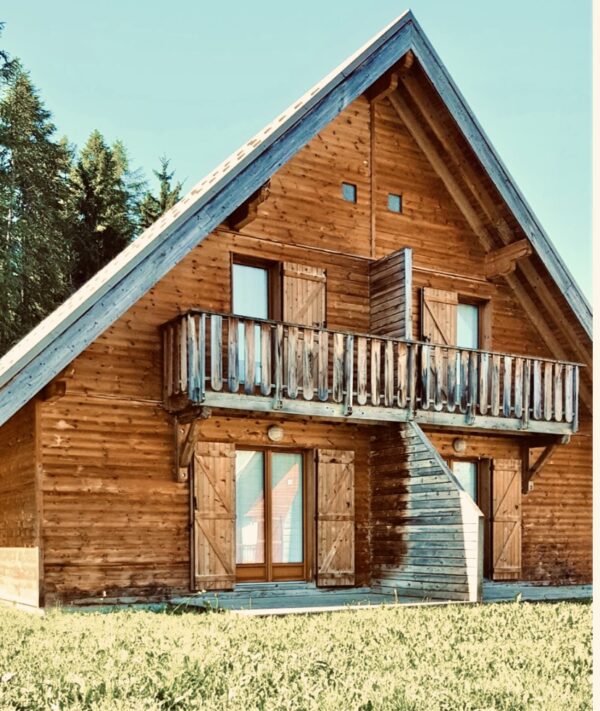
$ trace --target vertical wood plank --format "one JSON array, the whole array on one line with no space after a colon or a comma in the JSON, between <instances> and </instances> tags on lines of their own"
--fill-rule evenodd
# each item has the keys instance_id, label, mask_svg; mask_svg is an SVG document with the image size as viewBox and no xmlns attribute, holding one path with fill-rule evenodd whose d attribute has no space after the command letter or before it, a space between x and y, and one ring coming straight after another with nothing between
<instances>
[{"instance_id":1,"label":"vertical wood plank","mask_svg":"<svg viewBox=\"0 0 600 711\"><path fill-rule=\"evenodd\" d=\"M565 410L565 418L566 422L571 423L573 422L574 413L573 402L573 365L565 365L565 397L564 395L565 402L564 408Z\"/></svg>"},{"instance_id":2,"label":"vertical wood plank","mask_svg":"<svg viewBox=\"0 0 600 711\"><path fill-rule=\"evenodd\" d=\"M212 390L218 391L222 390L223 384L223 360L222 337L223 318L221 316L212 314L211 317L211 386ZM231 376L231 370L232 360L235 360L235 381L229 380L229 390L232 392L237 392L237 383L238 379L237 368L238 353L237 342L237 319L229 319L229 339L234 331L234 347L235 355L232 359L231 346L231 340L229 342L229 367ZM232 390L232 384L236 386Z\"/></svg>"},{"instance_id":3,"label":"vertical wood plank","mask_svg":"<svg viewBox=\"0 0 600 711\"><path fill-rule=\"evenodd\" d=\"M523 407L523 400L524 382L523 367L524 363L522 358L516 358L515 361L514 388L514 411L515 417L520 418L522 417Z\"/></svg>"},{"instance_id":4,"label":"vertical wood plank","mask_svg":"<svg viewBox=\"0 0 600 711\"><path fill-rule=\"evenodd\" d=\"M421 347L421 408L427 410L429 407L430 399L430 395L429 391L430 387L430 346L424 343Z\"/></svg>"},{"instance_id":5,"label":"vertical wood plank","mask_svg":"<svg viewBox=\"0 0 600 711\"><path fill-rule=\"evenodd\" d=\"M476 410L478 398L478 374L480 365L479 358L479 354L475 351L471 351L469 354L468 379L467 406L467 415L474 415Z\"/></svg>"},{"instance_id":6,"label":"vertical wood plank","mask_svg":"<svg viewBox=\"0 0 600 711\"><path fill-rule=\"evenodd\" d=\"M246 320L244 326L244 392L247 394L253 394L255 389L256 372L255 363L255 322L252 320Z\"/></svg>"},{"instance_id":7,"label":"vertical wood plank","mask_svg":"<svg viewBox=\"0 0 600 711\"><path fill-rule=\"evenodd\" d=\"M297 326L288 326L287 349L287 392L289 398L296 399L298 392L297 364L298 364L297 358L298 328Z\"/></svg>"},{"instance_id":8,"label":"vertical wood plank","mask_svg":"<svg viewBox=\"0 0 600 711\"><path fill-rule=\"evenodd\" d=\"M394 345L392 341L385 341L384 360L384 404L387 408L393 406L394 400Z\"/></svg>"},{"instance_id":9,"label":"vertical wood plank","mask_svg":"<svg viewBox=\"0 0 600 711\"><path fill-rule=\"evenodd\" d=\"M333 333L333 392L332 394L334 402L342 402L343 398L343 385L344 363L344 338L342 333Z\"/></svg>"},{"instance_id":10,"label":"vertical wood plank","mask_svg":"<svg viewBox=\"0 0 600 711\"><path fill-rule=\"evenodd\" d=\"M196 323L195 316L188 314L187 319L187 345L188 367L188 389L189 397L192 402L199 402L198 348L198 344L196 332Z\"/></svg>"},{"instance_id":11,"label":"vertical wood plank","mask_svg":"<svg viewBox=\"0 0 600 711\"><path fill-rule=\"evenodd\" d=\"M275 408L279 408L282 402L283 380L283 325L280 323L275 326L274 361L274 404Z\"/></svg>"},{"instance_id":12,"label":"vertical wood plank","mask_svg":"<svg viewBox=\"0 0 600 711\"><path fill-rule=\"evenodd\" d=\"M502 377L503 385L502 412L504 417L510 417L512 404L511 402L512 386L512 357L508 356L504 356L503 361L503 379Z\"/></svg>"},{"instance_id":13,"label":"vertical wood plank","mask_svg":"<svg viewBox=\"0 0 600 711\"><path fill-rule=\"evenodd\" d=\"M399 342L397 346L397 405L401 408L406 408L409 395L408 366L408 348L407 344L403 342Z\"/></svg>"},{"instance_id":14,"label":"vertical wood plank","mask_svg":"<svg viewBox=\"0 0 600 711\"><path fill-rule=\"evenodd\" d=\"M486 415L488 410L488 396L489 374L489 354L483 351L479 356L480 373L479 374L479 410L482 415Z\"/></svg>"},{"instance_id":15,"label":"vertical wood plank","mask_svg":"<svg viewBox=\"0 0 600 711\"><path fill-rule=\"evenodd\" d=\"M447 370L447 408L448 412L454 412L459 401L457 389L460 364L460 351L453 349L448 349Z\"/></svg>"},{"instance_id":16,"label":"vertical wood plank","mask_svg":"<svg viewBox=\"0 0 600 711\"><path fill-rule=\"evenodd\" d=\"M496 354L492 355L491 380L491 412L492 416L498 416L500 409L500 356Z\"/></svg>"},{"instance_id":17,"label":"vertical wood plank","mask_svg":"<svg viewBox=\"0 0 600 711\"><path fill-rule=\"evenodd\" d=\"M562 421L563 415L563 365L559 363L554 363L554 382L553 386L554 394L554 419L559 422Z\"/></svg>"},{"instance_id":18,"label":"vertical wood plank","mask_svg":"<svg viewBox=\"0 0 600 711\"><path fill-rule=\"evenodd\" d=\"M199 343L198 348L198 368L199 390L199 401L204 402L206 391L206 350L207 346L206 341L206 313L201 313L199 320L199 330L198 339Z\"/></svg>"},{"instance_id":19,"label":"vertical wood plank","mask_svg":"<svg viewBox=\"0 0 600 711\"><path fill-rule=\"evenodd\" d=\"M344 372L345 394L345 410L346 414L352 413L353 395L354 373L354 336L350 334L346 336L345 343Z\"/></svg>"},{"instance_id":20,"label":"vertical wood plank","mask_svg":"<svg viewBox=\"0 0 600 711\"><path fill-rule=\"evenodd\" d=\"M544 419L549 422L553 416L553 363L546 361L544 364L544 391L543 395L544 407Z\"/></svg>"},{"instance_id":21,"label":"vertical wood plank","mask_svg":"<svg viewBox=\"0 0 600 711\"><path fill-rule=\"evenodd\" d=\"M312 400L314 395L314 384L313 380L314 366L314 331L311 329L304 329L303 338L303 351L302 374L302 382L303 396L305 400Z\"/></svg>"},{"instance_id":22,"label":"vertical wood plank","mask_svg":"<svg viewBox=\"0 0 600 711\"><path fill-rule=\"evenodd\" d=\"M326 331L319 331L318 361L318 399L323 402L328 400L329 395L328 382L329 356L329 333Z\"/></svg>"},{"instance_id":23,"label":"vertical wood plank","mask_svg":"<svg viewBox=\"0 0 600 711\"><path fill-rule=\"evenodd\" d=\"M186 319L182 317L178 320L179 336L179 354L180 358L179 367L179 374L180 378L179 383L179 391L184 394L187 390L188 381L187 362L187 324Z\"/></svg>"},{"instance_id":24,"label":"vertical wood plank","mask_svg":"<svg viewBox=\"0 0 600 711\"><path fill-rule=\"evenodd\" d=\"M461 413L466 413L468 408L469 396L469 365L470 355L469 351L460 351L460 369L459 374L458 397L459 408Z\"/></svg>"},{"instance_id":25,"label":"vertical wood plank","mask_svg":"<svg viewBox=\"0 0 600 711\"><path fill-rule=\"evenodd\" d=\"M573 432L578 432L579 416L579 366L574 366L573 371L573 419L572 428Z\"/></svg>"},{"instance_id":26,"label":"vertical wood plank","mask_svg":"<svg viewBox=\"0 0 600 711\"><path fill-rule=\"evenodd\" d=\"M371 376L370 380L371 384L371 405L375 406L379 406L380 400L380 388L381 366L381 341L374 338L371 341Z\"/></svg>"},{"instance_id":27,"label":"vertical wood plank","mask_svg":"<svg viewBox=\"0 0 600 711\"><path fill-rule=\"evenodd\" d=\"M528 429L529 423L531 402L531 360L527 358L524 362L523 385L523 410L522 425L523 429Z\"/></svg>"},{"instance_id":28,"label":"vertical wood plank","mask_svg":"<svg viewBox=\"0 0 600 711\"><path fill-rule=\"evenodd\" d=\"M542 387L541 366L541 362L538 360L533 360L533 418L539 421L542 417Z\"/></svg>"},{"instance_id":29,"label":"vertical wood plank","mask_svg":"<svg viewBox=\"0 0 600 711\"><path fill-rule=\"evenodd\" d=\"M418 344L410 344L408 347L408 371L407 375L408 387L408 401L407 405L414 411L416 410L417 375L417 354Z\"/></svg>"},{"instance_id":30,"label":"vertical wood plank","mask_svg":"<svg viewBox=\"0 0 600 711\"><path fill-rule=\"evenodd\" d=\"M362 406L366 404L367 400L367 339L364 337L357 337L356 341L357 349L357 403Z\"/></svg>"},{"instance_id":31,"label":"vertical wood plank","mask_svg":"<svg viewBox=\"0 0 600 711\"><path fill-rule=\"evenodd\" d=\"M444 366L445 358L441 346L436 346L434 352L434 357L432 360L432 378L434 385L434 409L437 411L441 411L443 407L443 390L445 389L443 386L444 374L445 370Z\"/></svg>"}]
</instances>

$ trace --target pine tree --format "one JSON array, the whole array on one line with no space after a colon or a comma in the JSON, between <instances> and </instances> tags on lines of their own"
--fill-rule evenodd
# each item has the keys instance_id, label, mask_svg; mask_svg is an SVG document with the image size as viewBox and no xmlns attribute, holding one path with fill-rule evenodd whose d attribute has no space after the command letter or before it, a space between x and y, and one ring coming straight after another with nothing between
<instances>
[{"instance_id":1,"label":"pine tree","mask_svg":"<svg viewBox=\"0 0 600 711\"><path fill-rule=\"evenodd\" d=\"M71 208L75 217L75 225L72 236L73 258L73 281L76 288L82 285L115 256L131 241L138 228L139 198L143 185L137 174L130 171L127 155L123 144L117 141L110 147L98 130L94 130L90 136L71 172Z\"/></svg>"},{"instance_id":2,"label":"pine tree","mask_svg":"<svg viewBox=\"0 0 600 711\"><path fill-rule=\"evenodd\" d=\"M69 267L69 244L66 238L65 208L68 197L67 176L70 165L70 156L66 143L54 140L55 127L27 73L16 63L5 81L0 101L0 313L0 353L4 351L32 328L67 296L70 288Z\"/></svg>"},{"instance_id":3,"label":"pine tree","mask_svg":"<svg viewBox=\"0 0 600 711\"><path fill-rule=\"evenodd\" d=\"M153 172L159 183L159 192L157 196L148 191L145 194L140 204L140 216L139 221L141 229L145 229L150 226L165 212L178 202L181 196L182 183L178 182L173 185L172 182L175 171L169 172L169 160L164 156L160 158L160 170Z\"/></svg>"}]
</instances>

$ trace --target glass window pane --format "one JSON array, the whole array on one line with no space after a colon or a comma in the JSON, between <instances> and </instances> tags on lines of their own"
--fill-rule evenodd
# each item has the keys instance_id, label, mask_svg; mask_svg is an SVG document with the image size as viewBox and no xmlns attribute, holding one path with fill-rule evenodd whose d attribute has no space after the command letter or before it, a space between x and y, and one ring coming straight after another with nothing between
<instances>
[{"instance_id":1,"label":"glass window pane","mask_svg":"<svg viewBox=\"0 0 600 711\"><path fill-rule=\"evenodd\" d=\"M265 519L264 474L264 456L262 452L252 451L236 451L236 564L257 564L264 563L264 537Z\"/></svg>"},{"instance_id":2,"label":"glass window pane","mask_svg":"<svg viewBox=\"0 0 600 711\"><path fill-rule=\"evenodd\" d=\"M233 264L233 310L235 314L248 317L265 319L269 318L268 277L268 269L240 264ZM239 379L243 384L245 377L245 329L244 324L240 322L238 336ZM255 326L255 382L260 382L261 370L260 328Z\"/></svg>"},{"instance_id":3,"label":"glass window pane","mask_svg":"<svg viewBox=\"0 0 600 711\"><path fill-rule=\"evenodd\" d=\"M472 499L476 502L477 498L477 463L470 461L453 461L453 472L464 490L470 495Z\"/></svg>"},{"instance_id":4,"label":"glass window pane","mask_svg":"<svg viewBox=\"0 0 600 711\"><path fill-rule=\"evenodd\" d=\"M303 563L303 484L302 455L298 453L273 453L271 477L272 481L272 557L274 563Z\"/></svg>"},{"instance_id":5,"label":"glass window pane","mask_svg":"<svg viewBox=\"0 0 600 711\"><path fill-rule=\"evenodd\" d=\"M479 307L475 305L465 304L459 304L457 318L457 347L479 349Z\"/></svg>"}]
</instances>

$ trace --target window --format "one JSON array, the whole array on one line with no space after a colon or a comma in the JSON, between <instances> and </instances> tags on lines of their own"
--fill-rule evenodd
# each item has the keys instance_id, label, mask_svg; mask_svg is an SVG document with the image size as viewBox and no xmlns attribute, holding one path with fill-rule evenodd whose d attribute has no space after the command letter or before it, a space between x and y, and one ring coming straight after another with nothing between
<instances>
[{"instance_id":1,"label":"window","mask_svg":"<svg viewBox=\"0 0 600 711\"><path fill-rule=\"evenodd\" d=\"M457 341L456 345L462 348L471 348L475 349L479 348L480 341L479 334L479 306L465 303L459 303L457 309Z\"/></svg>"},{"instance_id":2,"label":"window","mask_svg":"<svg viewBox=\"0 0 600 711\"><path fill-rule=\"evenodd\" d=\"M270 580L301 579L304 574L304 458L302 452L293 452L262 450L236 450L236 560L238 579Z\"/></svg>"},{"instance_id":3,"label":"window","mask_svg":"<svg viewBox=\"0 0 600 711\"><path fill-rule=\"evenodd\" d=\"M349 202L353 203L357 203L357 186L351 183L343 182L342 185L342 193L343 199Z\"/></svg>"},{"instance_id":4,"label":"window","mask_svg":"<svg viewBox=\"0 0 600 711\"><path fill-rule=\"evenodd\" d=\"M476 461L454 460L452 464L453 473L465 491L472 498L474 502L477 502L477 491L478 465Z\"/></svg>"},{"instance_id":5,"label":"window","mask_svg":"<svg viewBox=\"0 0 600 711\"><path fill-rule=\"evenodd\" d=\"M389 211L396 213L402 213L402 195L398 194L393 194L391 192L388 196L388 207Z\"/></svg>"}]
</instances>

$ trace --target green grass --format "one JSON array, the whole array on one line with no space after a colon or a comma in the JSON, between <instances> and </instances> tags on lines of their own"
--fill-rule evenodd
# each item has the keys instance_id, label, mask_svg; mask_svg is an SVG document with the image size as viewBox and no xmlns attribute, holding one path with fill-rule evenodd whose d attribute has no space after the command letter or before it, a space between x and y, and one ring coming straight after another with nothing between
<instances>
[{"instance_id":1,"label":"green grass","mask_svg":"<svg viewBox=\"0 0 600 711\"><path fill-rule=\"evenodd\" d=\"M178 614L126 611L103 614L54 612L42 618L0 608L0 710L9 709L241 709L310 709L344 711L352 709L437 710L448 709L576 711L591 708L591 607L588 603L526 604L514 603L496 605L374 609L317 615L270 618L239 617L230 613Z\"/></svg>"}]
</instances>

